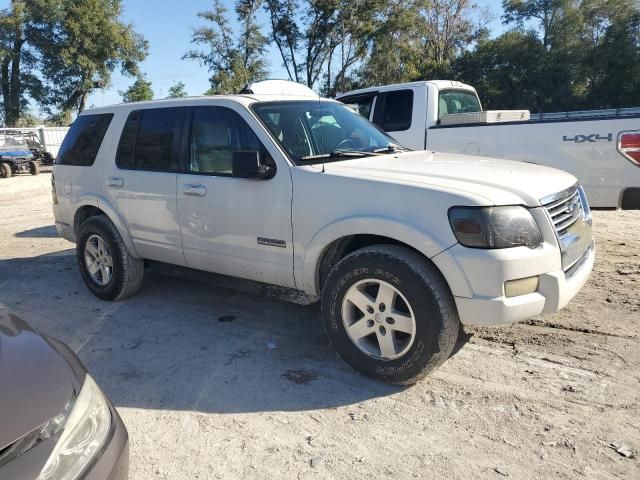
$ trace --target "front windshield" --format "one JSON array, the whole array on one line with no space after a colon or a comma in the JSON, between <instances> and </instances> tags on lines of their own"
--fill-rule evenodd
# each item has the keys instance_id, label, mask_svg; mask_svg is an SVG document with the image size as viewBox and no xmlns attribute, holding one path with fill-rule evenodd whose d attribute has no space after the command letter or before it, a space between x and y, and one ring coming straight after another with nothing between
<instances>
[{"instance_id":1,"label":"front windshield","mask_svg":"<svg viewBox=\"0 0 640 480\"><path fill-rule=\"evenodd\" d=\"M0 135L0 147L20 147L25 148L27 147L27 143L23 136L9 135Z\"/></svg>"},{"instance_id":2,"label":"front windshield","mask_svg":"<svg viewBox=\"0 0 640 480\"><path fill-rule=\"evenodd\" d=\"M325 101L290 101L286 102L268 102L256 104L251 107L273 136L283 147L296 163L310 163L329 160L333 161L360 156L373 155L387 149L391 151L399 148L396 141L377 128L366 119L341 103Z\"/></svg>"}]
</instances>

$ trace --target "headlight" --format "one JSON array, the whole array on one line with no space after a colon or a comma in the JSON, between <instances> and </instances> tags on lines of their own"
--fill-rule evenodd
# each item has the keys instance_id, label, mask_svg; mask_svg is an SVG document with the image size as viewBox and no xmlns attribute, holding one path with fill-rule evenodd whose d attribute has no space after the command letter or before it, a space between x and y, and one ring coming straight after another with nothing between
<instances>
[{"instance_id":1,"label":"headlight","mask_svg":"<svg viewBox=\"0 0 640 480\"><path fill-rule=\"evenodd\" d=\"M104 445L110 430L111 422L111 413L105 398L94 380L87 374L83 385L65 422L62 433L37 480L75 480L81 476L96 454Z\"/></svg>"},{"instance_id":2,"label":"headlight","mask_svg":"<svg viewBox=\"0 0 640 480\"><path fill-rule=\"evenodd\" d=\"M540 231L534 219L528 209L520 206L501 206L499 207L454 207L449 210L449 220L454 233L458 241L464 246L474 248L496 249L523 246L534 248L540 244L542 240Z\"/></svg>"}]
</instances>

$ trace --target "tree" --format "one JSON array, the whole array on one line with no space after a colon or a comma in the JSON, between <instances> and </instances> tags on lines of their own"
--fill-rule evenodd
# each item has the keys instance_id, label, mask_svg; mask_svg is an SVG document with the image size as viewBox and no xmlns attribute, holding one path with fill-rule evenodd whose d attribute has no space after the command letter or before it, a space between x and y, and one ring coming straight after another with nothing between
<instances>
[{"instance_id":1,"label":"tree","mask_svg":"<svg viewBox=\"0 0 640 480\"><path fill-rule=\"evenodd\" d=\"M168 93L169 93L168 98L180 98L188 96L188 95L185 89L186 86L185 86L184 82L178 82L170 87Z\"/></svg>"},{"instance_id":2,"label":"tree","mask_svg":"<svg viewBox=\"0 0 640 480\"><path fill-rule=\"evenodd\" d=\"M543 63L545 52L544 46L534 31L524 32L510 31L493 40L486 39L480 42L474 50L465 52L455 61L453 69L455 78L475 86L486 109L516 109L527 108L535 112L543 110L546 98Z\"/></svg>"},{"instance_id":3,"label":"tree","mask_svg":"<svg viewBox=\"0 0 640 480\"><path fill-rule=\"evenodd\" d=\"M367 58L357 74L359 85L366 86L405 82L417 78L420 74L421 53L419 42L420 37L419 26L421 22L419 8L414 2L403 0L389 1L383 11L381 20Z\"/></svg>"},{"instance_id":4,"label":"tree","mask_svg":"<svg viewBox=\"0 0 640 480\"><path fill-rule=\"evenodd\" d=\"M227 16L227 10L220 0L214 0L212 10L198 13L198 17L212 24L195 30L192 39L192 43L207 46L207 50L191 50L184 55L183 59L197 60L207 67L212 74L210 79L211 89L205 94L228 93L237 93L249 83L253 81L263 80L268 77L268 68L265 58L267 43L256 22L256 13L260 4L255 0L237 0L235 11L240 28L240 32L236 35L230 25Z\"/></svg>"},{"instance_id":5,"label":"tree","mask_svg":"<svg viewBox=\"0 0 640 480\"><path fill-rule=\"evenodd\" d=\"M484 27L488 20L487 14L483 11L478 15L472 15L476 6L468 0L395 0L387 3L369 55L359 72L360 84L369 85L403 82L427 78L450 76L451 63L474 42L487 35Z\"/></svg>"},{"instance_id":6,"label":"tree","mask_svg":"<svg viewBox=\"0 0 640 480\"><path fill-rule=\"evenodd\" d=\"M594 47L585 55L582 70L586 78L585 98L584 105L590 108L616 108L640 105L640 7L633 8L629 1L617 2L616 8L603 15L606 19L605 28L601 28ZM609 2L607 7L614 7L613 2Z\"/></svg>"},{"instance_id":7,"label":"tree","mask_svg":"<svg viewBox=\"0 0 640 480\"><path fill-rule=\"evenodd\" d=\"M152 100L154 96L151 82L147 80L145 75L140 75L136 80L133 85L129 87L125 92L121 91L117 92L122 96L122 101L125 103Z\"/></svg>"},{"instance_id":8,"label":"tree","mask_svg":"<svg viewBox=\"0 0 640 480\"><path fill-rule=\"evenodd\" d=\"M73 110L83 111L87 96L95 89L105 88L109 85L112 72L118 68L126 75L136 75L138 71L137 64L145 58L147 49L146 41L134 31L132 26L121 22L121 0L11 0L10 8L0 11L0 77L5 121L7 125L14 125L18 122L21 112L28 104L27 97L37 101L49 114L54 110L69 113Z\"/></svg>"},{"instance_id":9,"label":"tree","mask_svg":"<svg viewBox=\"0 0 640 480\"><path fill-rule=\"evenodd\" d=\"M112 73L117 69L127 76L139 76L139 64L147 55L148 45L145 39L134 31L133 25L122 22L120 18L122 11L121 0L30 0L35 4L49 6L49 8L38 8L33 27L33 42L40 53L41 73L46 83L47 92L42 101L44 106L65 111L76 110L80 112L85 108L87 98L93 90L106 88L110 83ZM50 4L56 4L58 8L51 8Z\"/></svg>"},{"instance_id":10,"label":"tree","mask_svg":"<svg viewBox=\"0 0 640 480\"><path fill-rule=\"evenodd\" d=\"M40 86L40 82L33 72L36 61L35 52L29 47L30 33L28 26L32 17L32 10L24 0L11 0L10 8L0 11L0 85L2 93L2 104L4 121L7 126L17 126L20 120L23 109L27 107L28 103L25 95L37 96Z\"/></svg>"},{"instance_id":11,"label":"tree","mask_svg":"<svg viewBox=\"0 0 640 480\"><path fill-rule=\"evenodd\" d=\"M537 88L540 100L537 106L540 110L550 111L607 106L631 105L638 102L638 83L637 64L640 39L636 20L640 14L640 6L635 0L505 0L503 4L505 12L503 20L521 30L525 25L537 27L536 31L544 50L537 61L544 74L539 77Z\"/></svg>"},{"instance_id":12,"label":"tree","mask_svg":"<svg viewBox=\"0 0 640 480\"><path fill-rule=\"evenodd\" d=\"M542 36L543 45L548 49L550 45L555 32L558 32L560 20L565 13L571 6L574 0L503 0L503 7L504 12L503 19L505 24L517 24L521 29L527 23L537 20Z\"/></svg>"},{"instance_id":13,"label":"tree","mask_svg":"<svg viewBox=\"0 0 640 480\"><path fill-rule=\"evenodd\" d=\"M377 26L376 17L384 2L376 0L280 0L265 0L264 7L270 19L269 39L277 48L290 80L305 84L310 87L321 87L323 92L331 94L345 85L349 70L366 56ZM319 82L324 76L324 85L320 86ZM338 66L334 76L332 68Z\"/></svg>"},{"instance_id":14,"label":"tree","mask_svg":"<svg viewBox=\"0 0 640 480\"><path fill-rule=\"evenodd\" d=\"M336 25L328 45L329 52L327 57L326 66L325 81L322 90L323 94L332 97L339 92L343 92L354 86L354 80L351 72L359 62L363 61L367 55L379 28L378 19L383 3L379 0L340 0L339 15L335 21Z\"/></svg>"}]
</instances>

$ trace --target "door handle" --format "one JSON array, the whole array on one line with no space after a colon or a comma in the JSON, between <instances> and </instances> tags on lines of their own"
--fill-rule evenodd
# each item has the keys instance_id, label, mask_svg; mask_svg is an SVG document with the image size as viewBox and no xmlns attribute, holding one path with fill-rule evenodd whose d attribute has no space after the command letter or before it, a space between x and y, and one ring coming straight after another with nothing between
<instances>
[{"instance_id":1,"label":"door handle","mask_svg":"<svg viewBox=\"0 0 640 480\"><path fill-rule=\"evenodd\" d=\"M124 183L124 182L123 178L117 177L109 177L107 181L107 185L111 187L119 187L117 188L123 187Z\"/></svg>"},{"instance_id":2,"label":"door handle","mask_svg":"<svg viewBox=\"0 0 640 480\"><path fill-rule=\"evenodd\" d=\"M202 185L187 184L183 186L183 194L187 196L198 196L203 197L206 195L207 191L206 187Z\"/></svg>"}]
</instances>

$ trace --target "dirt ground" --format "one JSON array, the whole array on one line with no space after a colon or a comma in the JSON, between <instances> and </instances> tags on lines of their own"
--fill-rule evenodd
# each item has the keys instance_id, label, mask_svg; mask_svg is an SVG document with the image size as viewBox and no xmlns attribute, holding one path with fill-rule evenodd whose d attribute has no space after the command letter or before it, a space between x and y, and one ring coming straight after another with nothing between
<instances>
[{"instance_id":1,"label":"dirt ground","mask_svg":"<svg viewBox=\"0 0 640 480\"><path fill-rule=\"evenodd\" d=\"M282 478L312 479L376 478L517 479L640 479L640 212L595 212L597 259L594 274L584 289L564 311L515 326L485 329L466 328L457 353L435 374L410 388L390 387L365 378L351 370L330 347L321 329L318 306L304 307L238 291L150 273L140 294L124 302L110 303L98 300L84 287L75 264L73 245L56 237L51 210L50 174L0 180L0 300L37 328L64 341L74 349L115 404L129 430L131 446L131 480L157 479ZM636 454L630 458L618 453L612 444L629 447Z\"/></svg>"}]
</instances>

